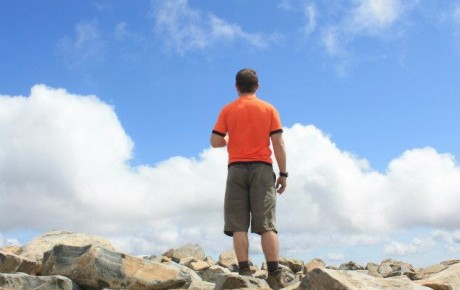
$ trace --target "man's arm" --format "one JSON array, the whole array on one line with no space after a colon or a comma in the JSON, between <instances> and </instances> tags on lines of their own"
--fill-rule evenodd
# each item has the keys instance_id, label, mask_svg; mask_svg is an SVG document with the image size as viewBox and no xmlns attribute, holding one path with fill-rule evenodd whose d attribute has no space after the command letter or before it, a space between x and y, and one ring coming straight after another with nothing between
<instances>
[{"instance_id":1,"label":"man's arm","mask_svg":"<svg viewBox=\"0 0 460 290\"><path fill-rule=\"evenodd\" d=\"M228 135L227 135L224 137L223 137L220 135L213 133L211 133L211 137L210 142L212 147L215 148L224 147L227 145L228 141Z\"/></svg>"},{"instance_id":2,"label":"man's arm","mask_svg":"<svg viewBox=\"0 0 460 290\"><path fill-rule=\"evenodd\" d=\"M276 133L271 135L271 139L275 156L276 160L277 160L278 166L280 172L285 172L287 171L286 162L286 154L284 142L282 135L282 132L278 133ZM284 192L287 186L286 177L280 176L279 176L276 183L277 192L281 194Z\"/></svg>"}]
</instances>

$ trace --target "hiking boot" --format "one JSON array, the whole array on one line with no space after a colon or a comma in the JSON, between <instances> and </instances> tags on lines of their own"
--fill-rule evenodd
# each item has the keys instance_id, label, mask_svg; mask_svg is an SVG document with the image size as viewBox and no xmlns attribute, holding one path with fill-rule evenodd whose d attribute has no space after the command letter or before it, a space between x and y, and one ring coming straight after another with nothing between
<instances>
[{"instance_id":1,"label":"hiking boot","mask_svg":"<svg viewBox=\"0 0 460 290\"><path fill-rule=\"evenodd\" d=\"M252 273L250 268L249 267L247 268L242 268L238 270L238 274L242 276L254 277Z\"/></svg>"},{"instance_id":2,"label":"hiking boot","mask_svg":"<svg viewBox=\"0 0 460 290\"><path fill-rule=\"evenodd\" d=\"M277 270L268 273L267 282L269 286L273 289L281 289L287 287L295 278L287 269L279 268Z\"/></svg>"}]
</instances>

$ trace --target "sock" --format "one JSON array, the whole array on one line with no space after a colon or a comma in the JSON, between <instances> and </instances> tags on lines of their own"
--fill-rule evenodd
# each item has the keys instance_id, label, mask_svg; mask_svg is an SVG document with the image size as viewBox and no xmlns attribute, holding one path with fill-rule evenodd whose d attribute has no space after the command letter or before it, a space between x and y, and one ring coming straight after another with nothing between
<instances>
[{"instance_id":1,"label":"sock","mask_svg":"<svg viewBox=\"0 0 460 290\"><path fill-rule=\"evenodd\" d=\"M272 272L278 269L279 267L279 262L277 261L267 261L267 265L269 273L270 272Z\"/></svg>"},{"instance_id":2,"label":"sock","mask_svg":"<svg viewBox=\"0 0 460 290\"><path fill-rule=\"evenodd\" d=\"M239 269L249 268L249 262L247 261L243 261L238 263Z\"/></svg>"}]
</instances>

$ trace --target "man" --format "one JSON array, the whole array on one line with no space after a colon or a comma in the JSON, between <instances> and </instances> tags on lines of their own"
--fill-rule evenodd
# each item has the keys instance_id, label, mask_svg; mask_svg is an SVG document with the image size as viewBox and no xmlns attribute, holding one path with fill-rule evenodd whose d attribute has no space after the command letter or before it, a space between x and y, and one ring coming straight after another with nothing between
<instances>
[{"instance_id":1,"label":"man","mask_svg":"<svg viewBox=\"0 0 460 290\"><path fill-rule=\"evenodd\" d=\"M261 244L267 263L269 274L267 281L271 284L275 283L275 288L286 287L282 271L279 267L279 247L276 224L276 192L282 194L285 190L287 185L286 181L287 177L285 146L282 135L283 130L277 110L272 105L257 98L256 93L259 85L257 73L251 69L241 69L236 76L236 89L238 93L238 98L224 107L220 113L211 135L211 144L213 148L226 146L229 156L227 181L224 206L224 234L233 237L233 243L239 266L240 275L252 276L250 269L248 250L249 250L248 230L250 225L252 232L261 235ZM270 139L279 168L279 176L277 180L273 171L270 146Z\"/></svg>"}]
</instances>

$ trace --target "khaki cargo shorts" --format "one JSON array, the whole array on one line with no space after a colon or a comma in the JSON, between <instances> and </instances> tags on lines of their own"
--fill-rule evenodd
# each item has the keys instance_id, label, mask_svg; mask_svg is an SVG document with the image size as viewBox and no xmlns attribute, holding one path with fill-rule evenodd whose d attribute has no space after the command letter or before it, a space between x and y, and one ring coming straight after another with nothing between
<instances>
[{"instance_id":1,"label":"khaki cargo shorts","mask_svg":"<svg viewBox=\"0 0 460 290\"><path fill-rule=\"evenodd\" d=\"M229 166L227 180L224 207L224 218L225 220L224 233L229 236L233 236L233 232L248 232L249 226L251 226L251 232L259 234L268 231L272 231L277 232L276 227L276 193L275 186L276 178L271 165L263 163L236 163Z\"/></svg>"}]
</instances>

